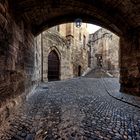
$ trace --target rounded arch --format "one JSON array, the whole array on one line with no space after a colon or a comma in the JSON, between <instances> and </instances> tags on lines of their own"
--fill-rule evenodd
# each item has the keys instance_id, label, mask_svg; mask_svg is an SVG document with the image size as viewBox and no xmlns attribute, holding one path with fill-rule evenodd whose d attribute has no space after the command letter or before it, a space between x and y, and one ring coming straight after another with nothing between
<instances>
[{"instance_id":1,"label":"rounded arch","mask_svg":"<svg viewBox=\"0 0 140 140\"><path fill-rule=\"evenodd\" d=\"M126 1L118 0L86 0L73 0L70 2L67 0L64 1L60 0L54 1L56 0L46 0L48 1L40 0L27 0L29 1L21 0L13 0L15 1L11 3L14 15L19 18L24 19L25 24L31 28L34 35L36 35L40 33L49 27L63 23L72 22L77 18L82 18L83 22L85 22L99 25L108 29L119 35L122 34L126 34L130 29L134 29L140 26L139 18L139 5L133 2L133 0L124 0ZM124 7L125 4L125 9Z\"/></svg>"},{"instance_id":2,"label":"rounded arch","mask_svg":"<svg viewBox=\"0 0 140 140\"><path fill-rule=\"evenodd\" d=\"M58 17L52 18L48 20L43 21L41 25L40 23L40 25L33 28L32 29L33 34L36 36L42 32L54 26L61 24L67 23L71 23L75 22L76 17L77 18L81 18L83 23L87 23L92 24L99 26L100 26L107 29L111 31L119 36L123 35L123 32L125 32L124 29L125 31L125 26L122 30L119 26L118 28L117 25L113 24L110 22L105 23L105 21L97 18L98 17L91 16L87 14L78 14L80 15L73 13L69 14L62 15Z\"/></svg>"}]
</instances>

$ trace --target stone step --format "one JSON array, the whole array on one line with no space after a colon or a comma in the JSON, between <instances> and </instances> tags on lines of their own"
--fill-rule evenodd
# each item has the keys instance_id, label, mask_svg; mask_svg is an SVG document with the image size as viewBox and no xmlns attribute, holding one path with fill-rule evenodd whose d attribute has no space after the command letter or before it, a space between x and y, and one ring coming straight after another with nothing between
<instances>
[{"instance_id":1,"label":"stone step","mask_svg":"<svg viewBox=\"0 0 140 140\"><path fill-rule=\"evenodd\" d=\"M103 69L95 69L91 70L87 75L86 73L85 77L92 78L98 78L109 77L107 78L112 77L110 75L106 73Z\"/></svg>"}]
</instances>

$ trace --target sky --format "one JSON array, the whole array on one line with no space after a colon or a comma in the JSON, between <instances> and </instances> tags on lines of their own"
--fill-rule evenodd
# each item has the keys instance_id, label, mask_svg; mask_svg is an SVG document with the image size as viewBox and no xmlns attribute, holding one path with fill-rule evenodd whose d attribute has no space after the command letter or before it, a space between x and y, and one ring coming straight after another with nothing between
<instances>
[{"instance_id":1,"label":"sky","mask_svg":"<svg viewBox=\"0 0 140 140\"><path fill-rule=\"evenodd\" d=\"M96 26L98 25L88 24L87 27L87 29L90 34L95 32L101 28L102 27Z\"/></svg>"}]
</instances>

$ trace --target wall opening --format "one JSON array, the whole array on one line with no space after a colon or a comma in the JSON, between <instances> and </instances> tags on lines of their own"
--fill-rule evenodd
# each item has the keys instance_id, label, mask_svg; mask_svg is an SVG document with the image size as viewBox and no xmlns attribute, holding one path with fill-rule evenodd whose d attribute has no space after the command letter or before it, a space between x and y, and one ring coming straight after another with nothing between
<instances>
[{"instance_id":1,"label":"wall opening","mask_svg":"<svg viewBox=\"0 0 140 140\"><path fill-rule=\"evenodd\" d=\"M78 76L81 76L81 66L79 64L78 69Z\"/></svg>"},{"instance_id":2,"label":"wall opening","mask_svg":"<svg viewBox=\"0 0 140 140\"><path fill-rule=\"evenodd\" d=\"M107 72L112 77L119 77L119 37L108 30L100 27L98 26L88 26L91 24L82 23L82 25L80 28L76 28L76 26L72 23L66 23L64 24L60 24L48 29L42 33L41 39L42 41L42 50L43 64L42 62L43 68L42 72L43 77L43 81L48 82L46 81L62 80L69 79L80 76L87 76L84 74L88 74L89 70L93 70L93 72L95 72L94 70L99 71L104 73L105 77ZM59 69L54 68L56 64L57 66ZM52 55L52 53L55 58L55 60L51 55ZM92 75L95 76L97 74L95 73ZM58 32L58 28L59 26L59 30ZM59 56L61 56L61 60L60 58ZM54 59L55 61L55 65L54 63ZM78 38L81 37L81 39ZM93 78L95 77L90 77ZM97 77L100 78L102 77Z\"/></svg>"},{"instance_id":3,"label":"wall opening","mask_svg":"<svg viewBox=\"0 0 140 140\"><path fill-rule=\"evenodd\" d=\"M60 80L60 62L57 52L54 50L50 52L48 56L48 81L55 81Z\"/></svg>"}]
</instances>

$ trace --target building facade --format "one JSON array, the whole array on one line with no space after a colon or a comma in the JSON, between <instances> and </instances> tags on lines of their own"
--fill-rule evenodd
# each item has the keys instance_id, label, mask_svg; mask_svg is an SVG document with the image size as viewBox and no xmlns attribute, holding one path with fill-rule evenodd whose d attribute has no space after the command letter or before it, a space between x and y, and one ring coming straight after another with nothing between
<instances>
[{"instance_id":1,"label":"building facade","mask_svg":"<svg viewBox=\"0 0 140 140\"><path fill-rule=\"evenodd\" d=\"M42 54L42 81L46 81L61 80L67 79L79 76L81 76L83 72L87 69L88 65L88 59L89 49L87 45L88 41L88 37L87 24L83 23L81 28L77 28L74 23L66 23L68 24L63 24L50 28L49 30L45 31L37 37L38 42L40 42L40 46Z\"/></svg>"},{"instance_id":2,"label":"building facade","mask_svg":"<svg viewBox=\"0 0 140 140\"><path fill-rule=\"evenodd\" d=\"M118 77L119 75L119 37L111 32L103 28L100 29L94 33L89 35L89 44L88 42L90 49L90 66L92 69L101 68L113 75L114 77Z\"/></svg>"}]
</instances>

